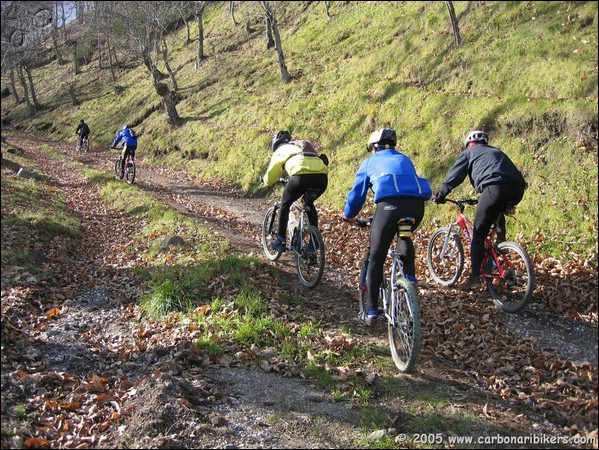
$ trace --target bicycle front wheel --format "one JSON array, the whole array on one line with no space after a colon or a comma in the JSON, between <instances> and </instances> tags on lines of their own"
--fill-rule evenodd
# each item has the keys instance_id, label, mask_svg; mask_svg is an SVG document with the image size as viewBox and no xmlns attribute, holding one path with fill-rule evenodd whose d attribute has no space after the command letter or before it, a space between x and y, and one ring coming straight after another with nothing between
<instances>
[{"instance_id":1,"label":"bicycle front wheel","mask_svg":"<svg viewBox=\"0 0 599 450\"><path fill-rule=\"evenodd\" d=\"M309 288L314 288L320 281L323 275L325 266L325 245L321 234L316 227L309 225L304 228L301 238L299 251L296 254L296 266L300 282L305 286Z\"/></svg>"},{"instance_id":2,"label":"bicycle front wheel","mask_svg":"<svg viewBox=\"0 0 599 450\"><path fill-rule=\"evenodd\" d=\"M464 249L459 235L454 232L450 232L448 227L435 230L430 239L427 250L427 264L431 277L438 283L444 286L452 286L458 281L462 273L464 266Z\"/></svg>"},{"instance_id":3,"label":"bicycle front wheel","mask_svg":"<svg viewBox=\"0 0 599 450\"><path fill-rule=\"evenodd\" d=\"M278 205L272 205L267 211L264 217L262 225L261 241L264 253L267 258L272 261L278 260L283 252L273 250L270 244L276 237L277 232L276 229L278 223L279 207Z\"/></svg>"},{"instance_id":4,"label":"bicycle front wheel","mask_svg":"<svg viewBox=\"0 0 599 450\"><path fill-rule=\"evenodd\" d=\"M136 171L136 167L134 161L130 160L129 159L126 163L125 174L125 179L127 183L131 184L135 181Z\"/></svg>"},{"instance_id":5,"label":"bicycle front wheel","mask_svg":"<svg viewBox=\"0 0 599 450\"><path fill-rule=\"evenodd\" d=\"M389 298L390 300L387 313L390 317L388 324L388 334L391 352L393 360L397 368L402 372L410 372L413 368L420 350L421 334L420 315L418 298L416 290L412 282L402 276L397 276L394 282L389 289Z\"/></svg>"},{"instance_id":6,"label":"bicycle front wheel","mask_svg":"<svg viewBox=\"0 0 599 450\"><path fill-rule=\"evenodd\" d=\"M490 258L485 267L485 273L496 277L485 277L488 290L492 298L494 303L504 311L512 313L520 310L529 302L535 287L535 278L533 266L529 256L525 250L516 242L506 241L498 245L497 260ZM500 265L504 272L504 276L499 278L499 271L496 264Z\"/></svg>"},{"instance_id":7,"label":"bicycle front wheel","mask_svg":"<svg viewBox=\"0 0 599 450\"><path fill-rule=\"evenodd\" d=\"M120 156L115 162L114 169L115 176L120 179L121 177L122 159Z\"/></svg>"}]
</instances>

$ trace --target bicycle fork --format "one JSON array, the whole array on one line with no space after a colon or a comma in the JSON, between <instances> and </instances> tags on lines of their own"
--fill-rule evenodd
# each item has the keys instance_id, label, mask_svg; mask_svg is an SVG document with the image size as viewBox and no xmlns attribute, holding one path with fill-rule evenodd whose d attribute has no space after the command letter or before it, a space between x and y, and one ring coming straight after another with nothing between
<instances>
[{"instance_id":1,"label":"bicycle fork","mask_svg":"<svg viewBox=\"0 0 599 450\"><path fill-rule=\"evenodd\" d=\"M457 247L455 245L450 247L449 254L447 255L446 254L449 244L450 241L454 235L454 234L453 230L457 224L456 223L452 223L449 227L443 243L443 246L440 253L440 258L441 260L445 259L446 255L451 258L454 256L454 252L457 251Z\"/></svg>"}]
</instances>

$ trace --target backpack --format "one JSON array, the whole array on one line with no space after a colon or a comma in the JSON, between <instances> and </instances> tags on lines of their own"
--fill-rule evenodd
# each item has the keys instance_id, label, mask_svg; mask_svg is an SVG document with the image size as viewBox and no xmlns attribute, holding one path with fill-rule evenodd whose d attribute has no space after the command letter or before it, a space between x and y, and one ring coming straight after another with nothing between
<instances>
[{"instance_id":1,"label":"backpack","mask_svg":"<svg viewBox=\"0 0 599 450\"><path fill-rule=\"evenodd\" d=\"M319 154L310 141L306 140L300 140L295 140L290 142L290 144L293 144L300 148L301 148L301 153L305 156L310 156L319 157L327 167L329 163L328 157L324 154Z\"/></svg>"}]
</instances>

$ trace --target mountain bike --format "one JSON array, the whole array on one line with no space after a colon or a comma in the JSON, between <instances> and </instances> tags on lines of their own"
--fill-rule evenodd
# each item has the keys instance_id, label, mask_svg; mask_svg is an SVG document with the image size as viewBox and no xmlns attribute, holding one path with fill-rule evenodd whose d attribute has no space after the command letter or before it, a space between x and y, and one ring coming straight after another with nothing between
<instances>
[{"instance_id":1,"label":"mountain bike","mask_svg":"<svg viewBox=\"0 0 599 450\"><path fill-rule=\"evenodd\" d=\"M88 137L84 137L83 139L77 139L75 147L76 152L77 151L81 151L85 152L89 151L89 141Z\"/></svg>"},{"instance_id":2,"label":"mountain bike","mask_svg":"<svg viewBox=\"0 0 599 450\"><path fill-rule=\"evenodd\" d=\"M379 318L385 318L387 322L389 343L392 357L397 368L402 372L408 372L413 369L420 349L421 341L421 331L419 302L417 292L413 283L406 277L399 250L402 236L411 238L414 218L410 217L403 217L398 221L396 235L394 239L395 245L391 245L388 254L391 258L389 277L383 277L383 282L380 288L379 297L382 301L383 308L379 310ZM370 245L365 251L360 275L359 292L360 316L365 315L368 308L366 277L370 254ZM356 220L357 226L364 227L371 225L372 217Z\"/></svg>"},{"instance_id":3,"label":"mountain bike","mask_svg":"<svg viewBox=\"0 0 599 450\"><path fill-rule=\"evenodd\" d=\"M115 162L114 167L115 176L120 179L124 179L127 183L132 184L135 180L136 172L136 168L134 159L134 155L127 153L125 164L123 176L121 178L121 171L123 159L122 158L122 152Z\"/></svg>"},{"instance_id":4,"label":"mountain bike","mask_svg":"<svg viewBox=\"0 0 599 450\"><path fill-rule=\"evenodd\" d=\"M320 281L323 275L325 266L325 245L322 235L316 227L309 224L306 212L302 202L295 201L290 209L286 240L286 250L293 251L295 258L295 263L300 283L309 288L314 288ZM267 258L272 261L278 260L282 254L282 251L277 251L271 248L271 242L276 239L281 205L278 199L266 212L263 220L261 237L262 247ZM315 190L309 188L303 197L315 195ZM285 184L286 180L280 178L279 182Z\"/></svg>"},{"instance_id":5,"label":"mountain bike","mask_svg":"<svg viewBox=\"0 0 599 450\"><path fill-rule=\"evenodd\" d=\"M534 269L529 256L525 249L515 242L509 241L494 244L496 233L495 224L485 241L485 248L480 275L486 282L487 289L494 303L504 311L512 313L522 309L531 298L535 285ZM457 220L448 226L435 230L431 236L427 251L427 265L431 275L434 280L444 286L452 286L459 280L464 268L464 246L460 234L462 234L469 248L473 229L473 223L464 212L465 205L476 205L479 200L463 198L455 201L445 198L446 202L454 204L457 211ZM503 213L509 215L513 214L513 207L506 205Z\"/></svg>"}]
</instances>

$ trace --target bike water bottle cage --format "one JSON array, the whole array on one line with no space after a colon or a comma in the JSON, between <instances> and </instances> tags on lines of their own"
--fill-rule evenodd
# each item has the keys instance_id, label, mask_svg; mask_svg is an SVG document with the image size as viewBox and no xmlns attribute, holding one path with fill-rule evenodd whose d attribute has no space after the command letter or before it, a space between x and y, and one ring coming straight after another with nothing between
<instances>
[{"instance_id":1,"label":"bike water bottle cage","mask_svg":"<svg viewBox=\"0 0 599 450\"><path fill-rule=\"evenodd\" d=\"M398 222L398 232L400 237L409 238L413 237L412 236L412 226L414 225L415 221L416 220L412 217L402 217Z\"/></svg>"}]
</instances>

